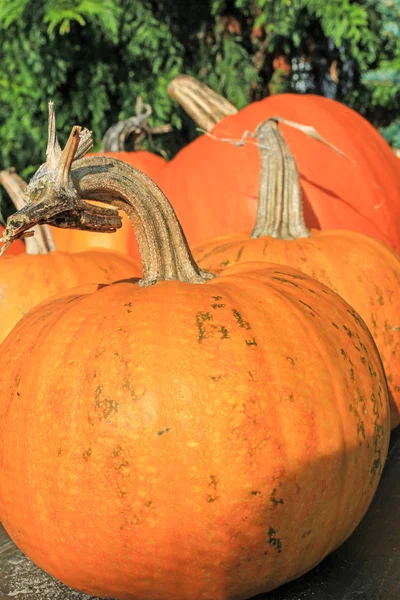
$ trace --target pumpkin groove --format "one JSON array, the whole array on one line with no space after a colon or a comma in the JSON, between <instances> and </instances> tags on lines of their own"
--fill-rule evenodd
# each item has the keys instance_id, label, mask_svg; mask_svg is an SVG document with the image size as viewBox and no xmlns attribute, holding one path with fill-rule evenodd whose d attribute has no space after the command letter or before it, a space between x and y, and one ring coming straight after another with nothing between
<instances>
[{"instance_id":1,"label":"pumpkin groove","mask_svg":"<svg viewBox=\"0 0 400 600\"><path fill-rule=\"evenodd\" d=\"M35 223L65 220L74 224L92 219L84 199L94 197L125 210L133 222L143 263L142 280L89 286L34 308L14 329L3 344L1 356L0 407L0 506L5 528L18 546L40 566L72 587L88 593L121 599L242 600L272 589L312 568L349 535L366 511L378 482L388 448L389 428L387 387L380 358L366 325L353 309L330 289L290 267L261 264L238 264L217 277L201 270L194 261L174 211L163 193L148 177L128 165L109 158L87 158L71 163L79 129L74 127L64 153L70 158L58 167L55 178L66 182L61 190L54 185L54 176L36 174L29 187L36 201L9 218L5 238L11 242ZM111 214L99 209L95 216L105 223ZM29 347L35 370L23 359Z\"/></svg>"}]
</instances>

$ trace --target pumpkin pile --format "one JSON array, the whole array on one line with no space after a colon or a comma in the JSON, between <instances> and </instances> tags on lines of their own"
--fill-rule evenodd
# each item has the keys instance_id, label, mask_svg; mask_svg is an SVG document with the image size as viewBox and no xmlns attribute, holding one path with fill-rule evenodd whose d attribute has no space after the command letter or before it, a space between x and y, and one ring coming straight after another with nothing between
<instances>
[{"instance_id":1,"label":"pumpkin pile","mask_svg":"<svg viewBox=\"0 0 400 600\"><path fill-rule=\"evenodd\" d=\"M27 311L0 344L0 517L10 537L32 561L67 585L87 594L124 600L243 600L274 589L310 570L352 533L370 506L386 460L391 427L400 421L400 372L395 356L400 346L400 257L381 237L395 245L400 239L399 222L386 226L399 210L393 199L396 180L384 158L369 179L362 176L370 151L354 156L349 138L347 145L325 131L321 135L344 154L312 139L318 150L293 157L284 139L291 130L257 104L239 112L212 93L190 80L192 104L199 89L209 121L223 119L163 167L155 174L156 184L145 172L111 155L88 155L91 145L90 133L75 125L62 152L51 124L46 162L37 170L24 194L26 205L8 219L2 240L6 248L30 235L33 227L83 230L106 236L123 225L115 210L125 211L136 238L142 266L142 277L118 276L111 282L91 277L82 287L66 288ZM370 191L364 198L345 196L339 173L348 174L352 193ZM186 166L184 156L197 146L214 149ZM213 190L212 160L225 164L218 189ZM329 160L333 166L321 191L317 167ZM244 131L255 132L248 142L236 146L219 138L245 140ZM372 222L369 217L374 202L384 207ZM28 276L10 271L3 276L6 282ZM95 258L100 268L110 258L109 250ZM72 255L78 268L90 252ZM324 231L314 231L309 216L314 216ZM339 113L327 110L329 119L339 121ZM172 173L180 171L180 188ZM350 213L355 218L344 231ZM347 207L341 216L337 204ZM310 185L304 194L305 175Z\"/></svg>"}]
</instances>

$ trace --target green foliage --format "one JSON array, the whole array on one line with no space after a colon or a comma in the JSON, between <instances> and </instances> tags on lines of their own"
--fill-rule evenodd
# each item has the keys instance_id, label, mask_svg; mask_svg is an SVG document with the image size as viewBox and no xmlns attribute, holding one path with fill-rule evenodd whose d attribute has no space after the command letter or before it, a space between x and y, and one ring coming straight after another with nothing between
<instances>
[{"instance_id":1,"label":"green foliage","mask_svg":"<svg viewBox=\"0 0 400 600\"><path fill-rule=\"evenodd\" d=\"M27 179L43 160L46 143L47 102L51 99L55 102L60 140L64 142L73 123L93 129L97 149L107 128L118 120L132 116L138 95L153 107L152 126L171 123L175 131L145 144L154 151L161 150L170 156L196 135L195 128L167 94L168 82L180 72L192 74L226 96L238 108L267 94L291 90L326 94L346 102L378 125L393 144L399 144L400 128L396 123L400 84L400 0L209 0L205 2L190 0L8 0L0 4L0 43L2 50L0 69L0 167L14 166ZM274 69L273 60L282 55L292 67L292 73Z\"/></svg>"}]
</instances>

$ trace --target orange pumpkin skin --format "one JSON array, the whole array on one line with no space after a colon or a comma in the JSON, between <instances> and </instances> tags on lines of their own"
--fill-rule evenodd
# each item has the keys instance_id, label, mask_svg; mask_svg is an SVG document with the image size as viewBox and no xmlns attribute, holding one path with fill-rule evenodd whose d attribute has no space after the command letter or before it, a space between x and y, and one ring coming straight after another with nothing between
<instances>
[{"instance_id":1,"label":"orange pumpkin skin","mask_svg":"<svg viewBox=\"0 0 400 600\"><path fill-rule=\"evenodd\" d=\"M139 260L139 253L135 236L128 218L125 213L122 216L123 226L114 233L107 235L103 233L57 228L52 227L51 232L57 249L68 252L78 252L92 248L102 248L121 252ZM158 184L161 182L162 174L167 163L161 156L144 151L137 151L133 152L114 152L92 153L87 156L106 156L118 159L128 163L137 168L145 173Z\"/></svg>"},{"instance_id":2,"label":"orange pumpkin skin","mask_svg":"<svg viewBox=\"0 0 400 600\"><path fill-rule=\"evenodd\" d=\"M244 600L303 574L344 541L362 518L373 496L387 453L389 430L387 387L379 356L365 323L341 298L320 283L286 266L240 265L201 286L168 280L144 289L131 283L119 283L43 303L24 317L4 341L0 358L0 434L0 506L5 528L21 549L37 564L68 585L87 593L125 600L144 598L148 600Z\"/></svg>"},{"instance_id":3,"label":"orange pumpkin skin","mask_svg":"<svg viewBox=\"0 0 400 600\"><path fill-rule=\"evenodd\" d=\"M358 231L382 240L400 252L400 172L395 154L373 126L353 110L336 101L313 95L279 94L253 103L236 114L223 119L210 133L216 137L239 141L246 130L252 131L267 118L277 116L300 123L314 126L323 137L342 151L348 160L297 130L281 124L282 131L297 162L303 194L306 225L320 229L342 229ZM203 135L187 146L170 161L165 171L161 187L173 205L191 245L195 245L211 237L238 232L250 232L254 224L258 201L260 161L256 140L239 147Z\"/></svg>"},{"instance_id":4,"label":"orange pumpkin skin","mask_svg":"<svg viewBox=\"0 0 400 600\"><path fill-rule=\"evenodd\" d=\"M391 409L391 424L393 429L400 424L400 362L398 353L400 346L400 256L384 243L362 234L343 230L330 230L322 232L313 229L313 236L289 240L275 239L269 236L254 239L242 234L217 237L197 246L193 251L194 258L201 268L215 272L219 272L228 266L244 262L255 261L271 262L291 266L315 278L335 291L356 309L370 329L380 353L387 377L389 386Z\"/></svg>"},{"instance_id":5,"label":"orange pumpkin skin","mask_svg":"<svg viewBox=\"0 0 400 600\"><path fill-rule=\"evenodd\" d=\"M57 251L48 254L36 255L3 256L0 261L0 343L18 321L32 308L49 297L85 283L110 283L117 280L138 276L140 272L140 266L132 259L122 254L100 250L73 254Z\"/></svg>"}]
</instances>

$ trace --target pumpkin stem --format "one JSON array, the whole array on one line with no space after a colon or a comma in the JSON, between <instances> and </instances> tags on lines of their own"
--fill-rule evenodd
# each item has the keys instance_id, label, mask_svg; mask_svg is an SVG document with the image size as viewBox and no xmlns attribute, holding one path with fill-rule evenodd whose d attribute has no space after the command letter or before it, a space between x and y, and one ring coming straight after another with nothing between
<instances>
[{"instance_id":1,"label":"pumpkin stem","mask_svg":"<svg viewBox=\"0 0 400 600\"><path fill-rule=\"evenodd\" d=\"M16 172L14 168L10 168L7 170L0 171L0 182L8 193L16 209L19 210L25 206L26 202L24 192L27 186L25 182ZM26 253L30 255L37 254L46 254L55 250L55 245L48 225L37 225L34 229L35 236L30 236L25 238L26 249Z\"/></svg>"},{"instance_id":2,"label":"pumpkin stem","mask_svg":"<svg viewBox=\"0 0 400 600\"><path fill-rule=\"evenodd\" d=\"M133 145L133 150L138 150L141 142L147 134L151 140L151 135L167 133L172 131L172 126L168 124L153 128L148 125L148 121L152 113L152 109L150 105L144 104L142 98L138 97L136 103L136 114L126 120L118 122L107 130L104 136L102 144L102 152L122 152L127 150L127 140L132 137Z\"/></svg>"},{"instance_id":3,"label":"pumpkin stem","mask_svg":"<svg viewBox=\"0 0 400 600\"><path fill-rule=\"evenodd\" d=\"M189 75L180 75L172 80L168 87L168 95L177 101L198 126L206 131L211 131L224 117L238 113L236 107L223 97L204 84Z\"/></svg>"},{"instance_id":4,"label":"pumpkin stem","mask_svg":"<svg viewBox=\"0 0 400 600\"><path fill-rule=\"evenodd\" d=\"M255 226L251 236L257 238L264 236L270 236L281 239L295 239L301 237L309 237L311 234L306 225L304 220L300 182L296 162L284 138L279 129L278 121L274 119L268 119L257 127L256 133L260 155L260 176L259 199Z\"/></svg>"},{"instance_id":5,"label":"pumpkin stem","mask_svg":"<svg viewBox=\"0 0 400 600\"><path fill-rule=\"evenodd\" d=\"M76 126L72 130L67 143L54 170L50 171L46 164L41 166L33 177L27 189L29 199L27 205L8 219L3 238L6 246L37 223L47 223L54 226L108 232L113 232L123 224L117 210L92 205L81 198L95 200L109 204L127 213L134 227L142 260L143 276L138 284L148 286L160 281L173 279L193 283L204 283L213 276L201 270L194 260L179 222L171 205L163 193L149 177L132 166L115 159L104 157L88 157L74 161L75 154L79 147L81 128Z\"/></svg>"},{"instance_id":6,"label":"pumpkin stem","mask_svg":"<svg viewBox=\"0 0 400 600\"><path fill-rule=\"evenodd\" d=\"M54 167L56 166L60 157L61 153L61 149L57 138L56 131L56 126L54 104L51 100L48 104L48 109L49 113L48 120L48 142L46 152L46 162L50 165Z\"/></svg>"}]
</instances>

